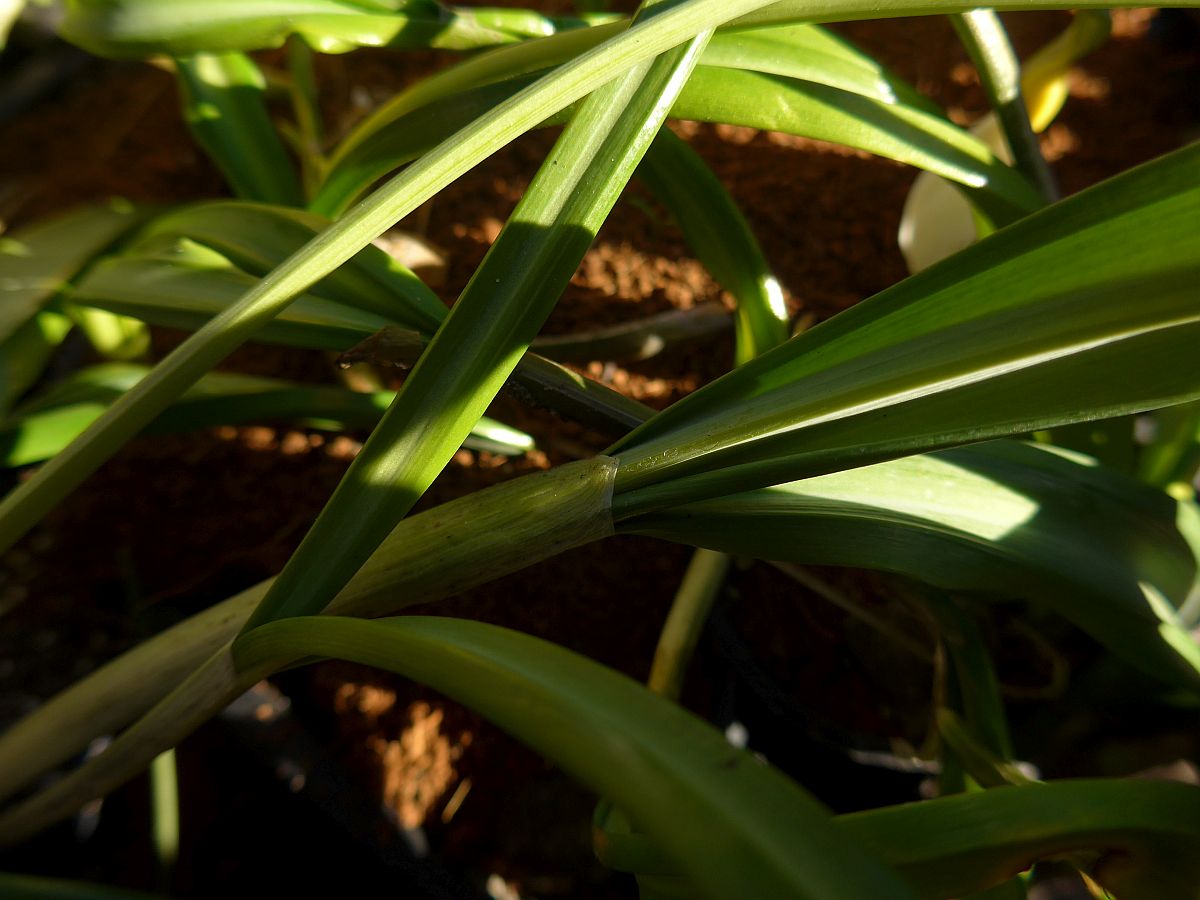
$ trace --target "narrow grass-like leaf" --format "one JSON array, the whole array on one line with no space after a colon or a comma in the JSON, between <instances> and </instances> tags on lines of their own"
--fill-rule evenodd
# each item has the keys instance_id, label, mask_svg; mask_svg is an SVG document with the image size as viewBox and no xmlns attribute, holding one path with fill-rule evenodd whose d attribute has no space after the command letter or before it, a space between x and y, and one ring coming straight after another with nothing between
<instances>
[{"instance_id":1,"label":"narrow grass-like leaf","mask_svg":"<svg viewBox=\"0 0 1200 900\"><path fill-rule=\"evenodd\" d=\"M278 267L235 305L187 340L65 450L0 502L0 550L9 547L52 507L210 368L289 304L293 297L343 264L371 240L490 153L623 72L722 23L761 6L766 0L685 0L626 30L554 71L553 77L541 80L487 112L460 133L452 136L397 176Z\"/></svg>"},{"instance_id":2,"label":"narrow grass-like leaf","mask_svg":"<svg viewBox=\"0 0 1200 900\"><path fill-rule=\"evenodd\" d=\"M618 529L734 553L801 563L869 568L905 575L947 591L1034 600L1063 615L1128 662L1156 676L1200 688L1200 650L1180 623L1174 609L1188 596L1197 573L1197 559L1177 526L1180 502L1080 457L1067 457L1044 448L1008 442L991 442L885 463L762 490L689 504L628 519Z\"/></svg>"},{"instance_id":3,"label":"narrow grass-like leaf","mask_svg":"<svg viewBox=\"0 0 1200 900\"><path fill-rule=\"evenodd\" d=\"M193 430L216 425L292 421L304 426L332 430L355 429L370 430L395 398L394 391L362 393L342 388L297 384L278 379L253 377L230 373L210 373L149 425L147 431L154 434ZM25 405L0 423L0 467L15 467L43 461L58 452L148 371L147 367L128 364L107 364L84 369ZM521 455L534 447L533 438L485 417L480 420L465 441L467 448L510 455Z\"/></svg>"},{"instance_id":4,"label":"narrow grass-like leaf","mask_svg":"<svg viewBox=\"0 0 1200 900\"><path fill-rule=\"evenodd\" d=\"M778 42L741 42L741 32L731 38L717 37L728 49L717 56L720 65L700 65L672 109L672 117L728 123L791 133L846 144L924 168L963 185L975 200L1009 218L1039 207L1039 196L1021 177L991 154L984 144L928 108L928 102L905 103L912 89L880 100L879 73L855 81L814 67L796 69L812 81L775 74L795 68L782 64ZM351 134L330 161L330 170L311 206L327 215L336 214L379 177L414 158L453 130L517 91L580 48L592 34L569 33L525 46L503 49L439 74L397 96Z\"/></svg>"},{"instance_id":5,"label":"narrow grass-like leaf","mask_svg":"<svg viewBox=\"0 0 1200 900\"><path fill-rule=\"evenodd\" d=\"M318 613L427 489L503 385L552 310L693 69L710 32L704 32L685 45L640 64L588 97L567 126L389 410L249 623L248 629L280 617Z\"/></svg>"},{"instance_id":6,"label":"narrow grass-like leaf","mask_svg":"<svg viewBox=\"0 0 1200 900\"><path fill-rule=\"evenodd\" d=\"M620 514L815 475L934 448L1173 404L1200 395L1200 372L1194 364L1193 349L1200 327L1194 287L1200 271L1200 239L1191 225L1200 214L1200 146L1175 152L1034 215L805 333L683 400L613 447L624 463L618 486Z\"/></svg>"},{"instance_id":7,"label":"narrow grass-like leaf","mask_svg":"<svg viewBox=\"0 0 1200 900\"><path fill-rule=\"evenodd\" d=\"M736 359L740 364L783 342L789 336L788 317L781 286L772 273L753 234L741 213L714 173L688 145L667 129L663 129L655 140L638 170L641 179L672 213L697 256L713 276L737 301Z\"/></svg>"},{"instance_id":8,"label":"narrow grass-like leaf","mask_svg":"<svg viewBox=\"0 0 1200 900\"><path fill-rule=\"evenodd\" d=\"M298 207L305 201L293 162L282 145L265 106L265 81L256 64L243 53L200 53L178 59L176 63L185 118L194 136L223 174L236 195L244 199Z\"/></svg>"},{"instance_id":9,"label":"narrow grass-like leaf","mask_svg":"<svg viewBox=\"0 0 1200 900\"><path fill-rule=\"evenodd\" d=\"M372 622L320 616L273 623L241 638L235 658L248 667L277 666L312 655L340 658L393 671L424 683L470 706L619 806L683 869L701 897L902 898L910 895L903 884L869 856L838 836L823 808L793 783L745 751L732 748L718 731L669 701L652 694L636 682L551 643L502 628L466 620L413 617Z\"/></svg>"}]
</instances>

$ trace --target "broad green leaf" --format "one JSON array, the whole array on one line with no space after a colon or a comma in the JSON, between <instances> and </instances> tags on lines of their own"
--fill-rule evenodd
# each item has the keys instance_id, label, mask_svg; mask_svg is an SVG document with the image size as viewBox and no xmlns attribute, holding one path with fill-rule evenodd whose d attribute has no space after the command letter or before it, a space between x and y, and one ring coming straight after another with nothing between
<instances>
[{"instance_id":1,"label":"broad green leaf","mask_svg":"<svg viewBox=\"0 0 1200 900\"><path fill-rule=\"evenodd\" d=\"M120 58L143 57L158 53L185 54L277 48L294 34L322 53L340 53L362 46L464 49L514 42L528 36L554 33L556 22L529 10L493 10L451 9L429 1L388 7L335 0L73 0L61 31L67 39L96 54Z\"/></svg>"},{"instance_id":2,"label":"broad green leaf","mask_svg":"<svg viewBox=\"0 0 1200 900\"><path fill-rule=\"evenodd\" d=\"M929 900L976 895L1028 869L1033 862L1078 850L1096 855L1088 873L1120 900L1192 900L1200 872L1200 790L1191 785L1147 780L1092 779L1009 786L834 817L834 830L898 871L918 896ZM664 878L681 870L642 834L613 835L601 858L609 866L626 871L651 871Z\"/></svg>"},{"instance_id":3,"label":"broad green leaf","mask_svg":"<svg viewBox=\"0 0 1200 900\"><path fill-rule=\"evenodd\" d=\"M826 812L799 787L748 753L734 748L711 726L624 676L553 644L495 626L465 620L413 617L369 622L332 616L274 622L242 637L234 654L239 666L282 665L313 655L345 659L393 671L428 685L473 708L622 808L689 877L698 895L715 898L904 898L911 894L896 877L836 833Z\"/></svg>"},{"instance_id":4,"label":"broad green leaf","mask_svg":"<svg viewBox=\"0 0 1200 900\"><path fill-rule=\"evenodd\" d=\"M256 422L294 421L309 427L335 430L372 428L396 396L392 391L361 393L342 388L294 384L283 380L210 372L148 426L148 432L159 433L193 430L210 426ZM58 452L148 371L147 367L128 364L106 364L83 370L32 400L0 424L0 467L15 467L43 461ZM534 447L532 437L483 417L464 443L467 448L518 456Z\"/></svg>"},{"instance_id":5,"label":"broad green leaf","mask_svg":"<svg viewBox=\"0 0 1200 900\"><path fill-rule=\"evenodd\" d=\"M785 65L788 30L776 40L746 40L742 32L716 35L718 64L699 66L670 113L677 118L729 123L796 134L849 145L924 168L963 185L973 199L1009 218L1037 208L1040 198L1020 176L993 156L984 144L928 108L927 101L908 102L914 91L893 89L881 99L879 71L855 80L837 68L830 74L815 66ZM570 33L512 48L504 48L427 79L387 103L346 139L330 162L330 169L312 207L328 215L336 214L379 177L414 158L448 134L574 54L601 28L581 33ZM803 59L804 41L792 55ZM805 80L778 72L804 74Z\"/></svg>"},{"instance_id":6,"label":"broad green leaf","mask_svg":"<svg viewBox=\"0 0 1200 900\"><path fill-rule=\"evenodd\" d=\"M789 335L789 323L782 288L772 273L753 234L741 213L714 173L688 145L667 129L662 129L637 170L641 179L672 213L697 256L713 276L736 299L736 359L741 363L785 341Z\"/></svg>"},{"instance_id":7,"label":"broad green leaf","mask_svg":"<svg viewBox=\"0 0 1200 900\"><path fill-rule=\"evenodd\" d=\"M194 136L223 174L236 195L244 199L299 207L305 201L293 162L282 145L265 106L265 81L260 70L250 58L238 52L199 53L176 60L184 116Z\"/></svg>"},{"instance_id":8,"label":"broad green leaf","mask_svg":"<svg viewBox=\"0 0 1200 900\"><path fill-rule=\"evenodd\" d=\"M748 493L699 502L634 517L619 524L618 529L759 558L874 569L908 576L943 590L1005 599L1022 598L1036 601L1063 615L1126 661L1159 677L1200 688L1200 651L1174 612L1187 596L1197 575L1197 559L1177 525L1180 502L1089 461L1037 446L998 441L897 460Z\"/></svg>"},{"instance_id":9,"label":"broad green leaf","mask_svg":"<svg viewBox=\"0 0 1200 900\"><path fill-rule=\"evenodd\" d=\"M636 65L586 99L555 144L514 211L361 453L249 622L248 629L280 617L319 613L428 488L507 380L551 312L692 71L711 33L705 30L686 44ZM634 22L660 20L657 14L644 12L660 0L647 0Z\"/></svg>"},{"instance_id":10,"label":"broad green leaf","mask_svg":"<svg viewBox=\"0 0 1200 900\"><path fill-rule=\"evenodd\" d=\"M853 467L920 451L1168 405L1200 396L1200 374L1192 352L1200 330L1195 284L1200 274L1200 237L1191 225L1200 215L1200 146L1175 152L1035 214L803 334L674 405L612 448L622 461L617 504L621 515Z\"/></svg>"}]
</instances>

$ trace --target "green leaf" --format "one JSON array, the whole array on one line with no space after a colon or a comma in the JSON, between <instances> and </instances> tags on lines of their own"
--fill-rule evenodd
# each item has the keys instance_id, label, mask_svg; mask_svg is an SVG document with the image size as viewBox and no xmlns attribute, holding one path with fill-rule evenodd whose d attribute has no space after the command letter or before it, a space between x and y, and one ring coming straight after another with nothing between
<instances>
[{"instance_id":1,"label":"green leaf","mask_svg":"<svg viewBox=\"0 0 1200 900\"><path fill-rule=\"evenodd\" d=\"M278 48L294 34L322 53L340 53L362 46L387 46L395 48L424 48L467 49L512 42L532 34L551 34L556 28L555 22L529 10L489 10L451 9L432 2L407 5L403 10L335 0L73 0L61 32L69 40L98 55L122 58L140 58L158 53L182 54Z\"/></svg>"},{"instance_id":2,"label":"green leaf","mask_svg":"<svg viewBox=\"0 0 1200 900\"><path fill-rule=\"evenodd\" d=\"M622 515L848 468L925 450L1173 404L1200 396L1200 372L1193 362L1200 327L1194 287L1200 271L1200 239L1191 225L1200 214L1200 146L1180 150L1044 210L833 318L679 402L610 449L622 462L616 506Z\"/></svg>"},{"instance_id":3,"label":"green leaf","mask_svg":"<svg viewBox=\"0 0 1200 900\"><path fill-rule=\"evenodd\" d=\"M835 57L839 64L827 71L817 63L798 64L813 43L832 48L838 42L822 34L790 28L765 30L765 37L719 32L715 35L716 63L699 66L670 113L677 118L737 124L842 143L924 168L964 185L975 201L1009 219L1040 206L1038 194L1014 171L995 158L985 145L929 108L929 104L896 78L885 76L848 48ZM512 48L502 48L427 79L394 98L349 135L332 158L326 180L313 201L313 208L333 216L378 178L414 158L445 136L607 34L607 28L564 34Z\"/></svg>"},{"instance_id":4,"label":"green leaf","mask_svg":"<svg viewBox=\"0 0 1200 900\"><path fill-rule=\"evenodd\" d=\"M73 325L62 307L47 308L63 289L99 254L140 222L147 213L116 201L103 205L83 208L0 237L0 417L37 381L53 353Z\"/></svg>"},{"instance_id":5,"label":"green leaf","mask_svg":"<svg viewBox=\"0 0 1200 900\"><path fill-rule=\"evenodd\" d=\"M1066 781L1003 787L834 817L834 830L897 870L920 898L964 897L1005 882L1040 859L1052 859L1069 851L1093 851L1097 858L1088 873L1120 900L1192 900L1200 871L1200 791L1194 786L1163 781L1110 779ZM602 856L606 864L627 871L652 872L664 878L681 871L642 834L616 834Z\"/></svg>"},{"instance_id":6,"label":"green leaf","mask_svg":"<svg viewBox=\"0 0 1200 900\"><path fill-rule=\"evenodd\" d=\"M1190 900L1200 882L1200 790L1192 785L1146 780L1113 780L1070 781L1003 787L837 817L837 831L897 869L925 898L959 896L999 883L1029 867L1030 862L1069 850L1092 849L1101 854L1088 873L1113 895L1125 900Z\"/></svg>"},{"instance_id":7,"label":"green leaf","mask_svg":"<svg viewBox=\"0 0 1200 900\"><path fill-rule=\"evenodd\" d=\"M940 116L941 112L934 103L872 58L823 27L810 24L798 24L766 28L724 29L715 35L702 60L703 66L755 71L823 85L888 103L920 108Z\"/></svg>"},{"instance_id":8,"label":"green leaf","mask_svg":"<svg viewBox=\"0 0 1200 900\"><path fill-rule=\"evenodd\" d=\"M417 617L377 621L324 617L274 622L240 638L235 657L240 666L279 665L312 655L345 659L393 671L426 684L475 709L624 810L687 873L699 894L710 897L900 898L910 896L904 885L851 843L839 839L823 809L796 785L746 752L732 748L714 728L626 677L545 641L494 626L464 620Z\"/></svg>"},{"instance_id":9,"label":"green leaf","mask_svg":"<svg viewBox=\"0 0 1200 900\"><path fill-rule=\"evenodd\" d=\"M248 630L279 617L318 613L423 494L507 380L556 303L686 81L710 34L704 31L685 45L636 65L588 97L567 126L399 394L251 620ZM646 20L659 21L659 15L645 15Z\"/></svg>"},{"instance_id":10,"label":"green leaf","mask_svg":"<svg viewBox=\"0 0 1200 900\"><path fill-rule=\"evenodd\" d=\"M301 385L278 379L252 377L231 373L209 373L148 426L147 432L164 433L251 422L295 421L304 426L332 430L373 428L396 395L390 391L362 393L336 387ZM60 450L148 371L148 367L113 363L84 369L29 402L0 425L0 467L16 467L46 460ZM509 455L520 455L533 448L535 442L529 436L483 417L464 443L468 448Z\"/></svg>"},{"instance_id":11,"label":"green leaf","mask_svg":"<svg viewBox=\"0 0 1200 900\"><path fill-rule=\"evenodd\" d=\"M0 344L0 413L7 411L41 376L51 357L73 326L71 319L57 309L48 308L36 313L13 331Z\"/></svg>"},{"instance_id":12,"label":"green leaf","mask_svg":"<svg viewBox=\"0 0 1200 900\"><path fill-rule=\"evenodd\" d=\"M210 256L201 257L178 245L179 252L165 257L127 255L109 258L95 265L71 292L72 302L138 318L155 325L196 331L234 306L258 282L255 277ZM254 336L266 342L342 351L391 323L389 319L305 292Z\"/></svg>"},{"instance_id":13,"label":"green leaf","mask_svg":"<svg viewBox=\"0 0 1200 900\"><path fill-rule=\"evenodd\" d=\"M292 162L279 139L265 105L265 80L254 62L240 52L200 53L176 60L184 117L196 139L221 171L236 195L244 199L301 207L305 199Z\"/></svg>"},{"instance_id":14,"label":"green leaf","mask_svg":"<svg viewBox=\"0 0 1200 900\"><path fill-rule=\"evenodd\" d=\"M697 256L713 276L736 299L736 359L740 364L784 342L789 336L789 321L781 287L772 273L754 236L740 211L713 172L689 146L667 129L662 129L644 158L637 172L642 180L672 213Z\"/></svg>"},{"instance_id":15,"label":"green leaf","mask_svg":"<svg viewBox=\"0 0 1200 900\"><path fill-rule=\"evenodd\" d=\"M0 52L5 48L11 30L19 18L26 4L26 0L0 0Z\"/></svg>"},{"instance_id":16,"label":"green leaf","mask_svg":"<svg viewBox=\"0 0 1200 900\"><path fill-rule=\"evenodd\" d=\"M269 579L182 622L135 647L61 693L0 735L0 800L6 800L39 775L69 759L95 736L120 731L112 747L45 789L0 811L0 845L13 843L74 812L89 799L106 793L137 773L256 681L233 669L228 646L270 584ZM329 615L371 617L391 614L416 603L438 600L612 534L610 503L615 461L604 457L567 464L499 484L404 519L328 608Z\"/></svg>"},{"instance_id":17,"label":"green leaf","mask_svg":"<svg viewBox=\"0 0 1200 900\"><path fill-rule=\"evenodd\" d=\"M160 895L153 895L138 891L89 883L21 874L0 873L0 893L10 900L166 900Z\"/></svg>"},{"instance_id":18,"label":"green leaf","mask_svg":"<svg viewBox=\"0 0 1200 900\"><path fill-rule=\"evenodd\" d=\"M130 250L159 250L182 238L215 251L242 270L261 279L319 235L331 223L315 214L287 208L250 202L218 201L183 207L158 216L139 233L139 240ZM344 264L308 288L312 294L381 316L388 320L432 334L448 312L436 294L413 273L376 246L367 245Z\"/></svg>"},{"instance_id":19,"label":"green leaf","mask_svg":"<svg viewBox=\"0 0 1200 900\"><path fill-rule=\"evenodd\" d=\"M146 213L122 202L113 202L105 205L86 207L14 232L0 239L0 341L4 341L42 309L75 276L96 256L110 246L144 218Z\"/></svg>"},{"instance_id":20,"label":"green leaf","mask_svg":"<svg viewBox=\"0 0 1200 900\"><path fill-rule=\"evenodd\" d=\"M1188 595L1197 574L1197 559L1178 527L1179 502L1088 460L1038 446L999 441L898 460L762 490L684 505L619 522L619 531L653 536L737 554L802 563L867 568L905 575L944 590L1004 599L1021 598L1044 604L1085 630L1117 656L1154 676L1200 688L1200 651L1174 612Z\"/></svg>"}]
</instances>

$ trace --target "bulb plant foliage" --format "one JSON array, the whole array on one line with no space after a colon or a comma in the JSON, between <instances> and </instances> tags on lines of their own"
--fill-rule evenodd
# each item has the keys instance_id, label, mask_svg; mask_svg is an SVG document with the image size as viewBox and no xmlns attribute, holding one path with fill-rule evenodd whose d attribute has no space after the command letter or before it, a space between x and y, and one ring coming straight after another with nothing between
<instances>
[{"instance_id":1,"label":"bulb plant foliage","mask_svg":"<svg viewBox=\"0 0 1200 900\"><path fill-rule=\"evenodd\" d=\"M1200 881L1200 789L1132 780L1033 782L1017 777L993 670L968 605L1020 600L1065 618L1126 664L1186 696L1200 692L1200 517L1191 490L1200 456L1200 230L1200 146L1186 147L1064 200L1054 200L1030 129L1020 71L995 13L952 3L893 0L647 0L630 19L605 13L553 19L528 10L444 7L430 0L71 0L62 35L98 55L173 59L188 123L238 198L156 210L117 204L81 209L6 236L0 251L0 458L7 467L42 464L0 502L0 550L9 548L135 434L268 419L372 433L301 545L279 574L153 637L75 684L0 737L0 842L21 841L131 777L263 676L314 658L350 659L406 675L464 702L564 768L600 796L595 849L605 864L637 874L643 897L957 897L998 887L1023 896L1021 873L1037 860L1068 857L1120 900L1194 898ZM794 782L673 702L724 563L714 552L789 563L863 567L896 576L936 623L954 684L939 718L942 797L835 818ZM699 156L663 124L668 117L744 125L841 143L918 167L950 184L983 239L790 340L782 293L741 213ZM736 301L737 368L659 414L563 366L579 346L537 334L629 180L638 179L675 217L695 254ZM613 534L641 534L700 548L669 620L649 688L550 643L479 622L395 614ZM453 309L371 241L517 135L548 124L565 127ZM934 104L821 23L904 15L950 15L980 72L1006 143L1003 154L949 121ZM463 443L518 455L534 439L482 415L502 389L613 436L604 454L499 485L410 517L412 507ZM311 56L364 46L472 50L463 60L400 92L330 149L321 130ZM399 392L362 392L210 371L249 338L413 366ZM1040 128L1061 102L1065 69L1106 31L1100 4L1082 3L1072 26L1023 79ZM266 78L248 52L285 46L294 121L278 129L265 110ZM109 361L38 387L48 361L71 328L80 328ZM602 337L628 348L688 340L693 326L647 319ZM138 363L148 324L188 329L193 335L153 368ZM102 733L113 746L46 787L32 787ZM998 10L1061 9L1053 0L1004 0ZM1135 442L1135 416L1155 426L1154 440ZM936 203L909 209L936 227Z\"/></svg>"}]
</instances>

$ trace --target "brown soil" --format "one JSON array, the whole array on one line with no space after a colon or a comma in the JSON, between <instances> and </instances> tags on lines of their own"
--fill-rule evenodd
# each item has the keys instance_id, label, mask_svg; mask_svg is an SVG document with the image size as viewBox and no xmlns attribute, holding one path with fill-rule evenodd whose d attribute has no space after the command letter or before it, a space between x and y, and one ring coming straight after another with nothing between
<instances>
[{"instance_id":1,"label":"brown soil","mask_svg":"<svg viewBox=\"0 0 1200 900\"><path fill-rule=\"evenodd\" d=\"M151 630L280 570L359 447L355 439L261 426L134 441L4 559L0 576L0 727ZM415 685L352 666L327 664L282 679L300 713L407 827L423 826L443 858L505 878L523 897L628 897L629 882L609 876L591 859L587 826L593 800L548 765L469 712ZM823 143L737 128L682 123L676 126L714 167L748 217L798 316L820 321L899 280L906 273L895 240L900 208L915 172L898 164ZM150 66L96 63L44 107L0 128L0 168L9 191L0 218L15 227L72 205L119 194L149 204L219 195L222 182L187 138L169 75ZM733 589L744 600L727 613L772 676L821 730L921 741L932 672L779 573L759 566L736 576ZM641 679L647 672L658 630L689 555L683 547L622 537L568 554L422 611L482 619L543 636ZM1119 12L1113 40L1079 67L1068 106L1043 141L1064 189L1069 193L1181 144L1188 128L1185 73L1197 60L1147 40L1152 13ZM695 259L665 212L635 186L607 223L547 325L548 332L568 332L725 297ZM553 138L545 133L523 137L450 187L414 221L449 257L443 297L451 303L495 237ZM932 18L843 25L837 29L934 98L964 124L985 112L985 99L946 22ZM546 441L546 451L518 460L460 451L423 503L436 503L602 446L598 438L502 399L494 412ZM321 61L329 127L342 129L361 109L445 61L443 57L366 52ZM592 363L587 372L658 408L728 370L733 354L728 337L626 367ZM249 345L225 363L239 370L315 381L332 377L325 355ZM918 636L923 633L878 579L821 573L870 608ZM722 665L708 647L695 667L686 698L702 714L721 705ZM1063 27L1064 14L1006 16L1018 49L1027 53ZM180 336L157 333L155 353L165 352Z\"/></svg>"}]
</instances>

